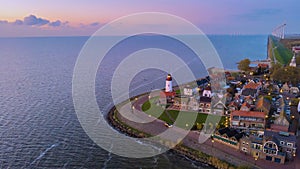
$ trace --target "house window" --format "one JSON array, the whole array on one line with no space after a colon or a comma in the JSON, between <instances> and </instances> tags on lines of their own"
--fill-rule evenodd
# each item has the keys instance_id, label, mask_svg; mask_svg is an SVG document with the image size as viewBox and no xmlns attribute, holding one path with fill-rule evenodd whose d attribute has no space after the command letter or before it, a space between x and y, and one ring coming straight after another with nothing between
<instances>
[{"instance_id":1,"label":"house window","mask_svg":"<svg viewBox=\"0 0 300 169\"><path fill-rule=\"evenodd\" d=\"M286 143L284 141L280 141L280 145L284 145Z\"/></svg>"},{"instance_id":2,"label":"house window","mask_svg":"<svg viewBox=\"0 0 300 169\"><path fill-rule=\"evenodd\" d=\"M248 152L247 148L244 148L243 146L242 151L244 152Z\"/></svg>"},{"instance_id":3,"label":"house window","mask_svg":"<svg viewBox=\"0 0 300 169\"><path fill-rule=\"evenodd\" d=\"M293 143L287 143L287 146L292 147L293 147Z\"/></svg>"},{"instance_id":4,"label":"house window","mask_svg":"<svg viewBox=\"0 0 300 169\"><path fill-rule=\"evenodd\" d=\"M242 144L244 145L245 143L243 140Z\"/></svg>"}]
</instances>

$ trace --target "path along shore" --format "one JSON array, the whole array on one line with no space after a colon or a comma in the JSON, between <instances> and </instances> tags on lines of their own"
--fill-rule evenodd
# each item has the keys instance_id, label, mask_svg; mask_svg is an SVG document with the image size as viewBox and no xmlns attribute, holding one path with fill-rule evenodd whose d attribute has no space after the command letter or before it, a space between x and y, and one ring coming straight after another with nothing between
<instances>
[{"instance_id":1,"label":"path along shore","mask_svg":"<svg viewBox=\"0 0 300 169\"><path fill-rule=\"evenodd\" d=\"M188 157L188 158L205 163L217 168L218 165L214 164L218 162L212 160L212 157L216 158L220 161L226 162L229 164L236 166L248 166L252 168L272 169L277 168L275 169L297 168L298 161L282 165L263 160L256 160L250 156L246 155L239 151L231 148L215 141L214 142L210 139L206 140L204 143L200 144L198 140L200 132L196 131L189 131L186 137L182 140L181 144L176 146L173 150L174 151ZM121 132L127 134L128 136L141 138L146 137L157 135L163 132L167 129L164 122L158 119L151 120L150 117L143 112L141 107L149 98L149 94L142 94L132 99L131 103L124 104L118 108L119 112L117 110L114 106L109 112L107 117L110 124L115 128ZM138 119L142 120L145 122L149 121L149 123L137 123ZM134 106L134 110L130 107L133 105Z\"/></svg>"}]
</instances>

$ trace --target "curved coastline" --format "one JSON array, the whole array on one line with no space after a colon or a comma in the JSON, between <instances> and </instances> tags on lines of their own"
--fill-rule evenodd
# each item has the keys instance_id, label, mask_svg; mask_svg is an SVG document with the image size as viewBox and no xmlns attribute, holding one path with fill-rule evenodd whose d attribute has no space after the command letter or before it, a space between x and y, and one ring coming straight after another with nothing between
<instances>
[{"instance_id":1,"label":"curved coastline","mask_svg":"<svg viewBox=\"0 0 300 169\"><path fill-rule=\"evenodd\" d=\"M170 151L194 161L199 162L205 166L209 166L215 168L233 169L239 167L235 164L231 163L226 160L223 160L211 155L205 153L199 150L194 149L193 147L187 146L182 143L181 143L177 145L172 149L168 151ZM118 112L115 106L113 106L109 111L107 115L107 120L112 127L122 133L134 138L142 138L149 137L152 135L150 134L132 127L130 124L126 123L122 116ZM145 93L131 98L130 100L133 100L134 98L144 96L148 94L149 93ZM251 167L246 167L242 164L243 168L249 168Z\"/></svg>"},{"instance_id":2,"label":"curved coastline","mask_svg":"<svg viewBox=\"0 0 300 169\"><path fill-rule=\"evenodd\" d=\"M115 106L112 108L111 108L107 115L107 119L109 123L113 128L126 135L135 138L143 138L151 136L150 134L145 133L142 131L140 131L129 126L120 121L116 116L116 110ZM191 160L193 160L202 163L203 166L208 166L208 165L214 168L217 168L211 164L207 161L198 157L197 158L197 154L202 153L200 152L197 153L195 149L194 152L189 151L189 150L193 150L183 145L178 145L174 148L169 150L170 151L178 154L179 155L186 157ZM209 157L209 155L206 156Z\"/></svg>"}]
</instances>

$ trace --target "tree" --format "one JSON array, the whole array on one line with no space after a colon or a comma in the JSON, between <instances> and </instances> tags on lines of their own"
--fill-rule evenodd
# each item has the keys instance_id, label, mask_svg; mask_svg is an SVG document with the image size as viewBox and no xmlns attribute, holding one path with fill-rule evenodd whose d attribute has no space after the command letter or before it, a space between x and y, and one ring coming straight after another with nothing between
<instances>
[{"instance_id":1,"label":"tree","mask_svg":"<svg viewBox=\"0 0 300 169\"><path fill-rule=\"evenodd\" d=\"M291 67L287 66L289 67L284 67L276 70L273 72L271 76L273 80L284 82L290 82L294 85L295 85L300 82L300 70L299 68Z\"/></svg>"},{"instance_id":2,"label":"tree","mask_svg":"<svg viewBox=\"0 0 300 169\"><path fill-rule=\"evenodd\" d=\"M270 71L271 74L277 70L283 67L282 66L280 63L275 63L277 64L272 64L272 68L271 66Z\"/></svg>"},{"instance_id":3,"label":"tree","mask_svg":"<svg viewBox=\"0 0 300 169\"><path fill-rule=\"evenodd\" d=\"M242 60L238 63L238 69L244 71L249 71L250 69L249 64L250 66L250 61L247 57L246 59Z\"/></svg>"},{"instance_id":4,"label":"tree","mask_svg":"<svg viewBox=\"0 0 300 169\"><path fill-rule=\"evenodd\" d=\"M300 65L300 56L298 55L296 55L296 64L299 65Z\"/></svg>"}]
</instances>

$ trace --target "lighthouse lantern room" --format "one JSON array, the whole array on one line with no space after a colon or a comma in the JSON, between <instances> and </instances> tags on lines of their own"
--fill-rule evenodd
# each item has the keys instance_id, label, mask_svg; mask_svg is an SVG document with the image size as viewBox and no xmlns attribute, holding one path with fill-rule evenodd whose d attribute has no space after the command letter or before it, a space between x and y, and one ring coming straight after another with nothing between
<instances>
[{"instance_id":1,"label":"lighthouse lantern room","mask_svg":"<svg viewBox=\"0 0 300 169\"><path fill-rule=\"evenodd\" d=\"M172 86L172 76L169 74L168 74L166 79L166 83L165 92L172 92L173 91Z\"/></svg>"}]
</instances>

